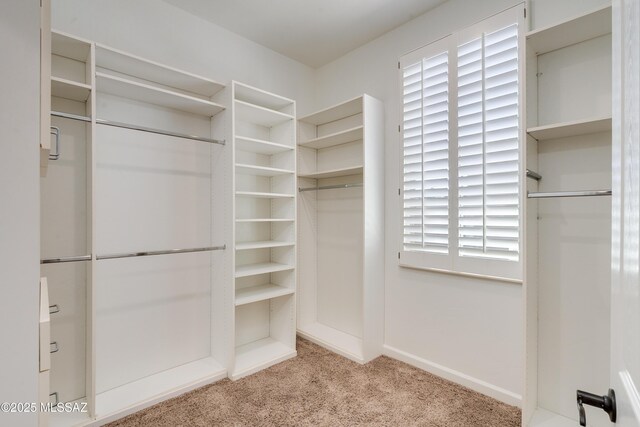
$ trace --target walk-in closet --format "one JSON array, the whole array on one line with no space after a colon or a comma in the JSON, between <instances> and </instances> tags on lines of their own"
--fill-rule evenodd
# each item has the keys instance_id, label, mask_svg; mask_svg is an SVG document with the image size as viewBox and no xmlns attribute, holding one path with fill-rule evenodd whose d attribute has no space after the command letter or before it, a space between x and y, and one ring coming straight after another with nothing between
<instances>
[{"instance_id":1,"label":"walk-in closet","mask_svg":"<svg viewBox=\"0 0 640 427\"><path fill-rule=\"evenodd\" d=\"M0 427L290 426L640 427L640 1L634 0L387 0L352 2L333 0L230 1L215 0L5 0L0 6L0 83L0 326Z\"/></svg>"}]
</instances>

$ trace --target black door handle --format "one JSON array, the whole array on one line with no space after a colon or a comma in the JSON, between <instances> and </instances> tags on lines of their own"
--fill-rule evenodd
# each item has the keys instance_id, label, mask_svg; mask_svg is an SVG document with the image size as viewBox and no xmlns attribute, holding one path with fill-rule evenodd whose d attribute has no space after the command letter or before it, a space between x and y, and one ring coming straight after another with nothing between
<instances>
[{"instance_id":1,"label":"black door handle","mask_svg":"<svg viewBox=\"0 0 640 427\"><path fill-rule=\"evenodd\" d=\"M577 390L577 404L579 413L580 423L581 426L586 426L586 413L583 405L587 405L601 408L608 414L611 422L616 422L617 415L615 393L613 389L609 389L608 394L603 396L599 396L585 391Z\"/></svg>"}]
</instances>

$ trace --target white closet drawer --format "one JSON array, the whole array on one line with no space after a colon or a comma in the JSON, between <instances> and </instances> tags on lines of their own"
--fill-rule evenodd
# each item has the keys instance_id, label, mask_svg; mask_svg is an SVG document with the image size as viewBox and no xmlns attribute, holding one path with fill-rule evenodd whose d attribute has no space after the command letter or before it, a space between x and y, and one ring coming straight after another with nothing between
<instances>
[{"instance_id":1,"label":"white closet drawer","mask_svg":"<svg viewBox=\"0 0 640 427\"><path fill-rule=\"evenodd\" d=\"M40 306L39 329L39 363L41 373L50 369L50 321L49 304L48 285L46 276L40 279Z\"/></svg>"}]
</instances>

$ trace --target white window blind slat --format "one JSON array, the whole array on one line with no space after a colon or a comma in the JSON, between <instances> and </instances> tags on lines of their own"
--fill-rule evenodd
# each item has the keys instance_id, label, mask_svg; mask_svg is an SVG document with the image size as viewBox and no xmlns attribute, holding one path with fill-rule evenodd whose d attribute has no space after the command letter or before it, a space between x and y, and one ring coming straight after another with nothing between
<instances>
[{"instance_id":1,"label":"white window blind slat","mask_svg":"<svg viewBox=\"0 0 640 427\"><path fill-rule=\"evenodd\" d=\"M515 261L519 260L519 152L518 129L519 125L518 62L518 34L517 25L512 25L500 30L483 35L458 47L458 95L464 106L458 108L458 247L460 256L485 257ZM481 66L470 72L469 58L473 58ZM493 225L512 227L508 232ZM468 101L473 96L474 104ZM492 213L501 217L495 218Z\"/></svg>"},{"instance_id":2,"label":"white window blind slat","mask_svg":"<svg viewBox=\"0 0 640 427\"><path fill-rule=\"evenodd\" d=\"M403 162L404 166L403 241L406 250L415 250L440 253L448 252L449 226L448 208L449 201L449 73L448 52L443 52L404 68L403 73L404 100L403 119ZM416 134L415 129L420 129Z\"/></svg>"},{"instance_id":3,"label":"white window blind slat","mask_svg":"<svg viewBox=\"0 0 640 427\"><path fill-rule=\"evenodd\" d=\"M516 279L521 277L521 137L520 48L523 22L521 9L513 8L403 57L400 77L403 90L402 131L403 193L403 264Z\"/></svg>"}]
</instances>

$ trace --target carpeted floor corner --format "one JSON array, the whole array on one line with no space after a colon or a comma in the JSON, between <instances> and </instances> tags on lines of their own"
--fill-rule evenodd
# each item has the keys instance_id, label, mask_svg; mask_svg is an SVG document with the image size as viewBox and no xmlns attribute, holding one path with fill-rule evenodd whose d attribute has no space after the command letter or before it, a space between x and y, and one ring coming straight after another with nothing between
<instances>
[{"instance_id":1,"label":"carpeted floor corner","mask_svg":"<svg viewBox=\"0 0 640 427\"><path fill-rule=\"evenodd\" d=\"M298 339L298 357L237 381L224 380L159 404L112 423L108 427L151 426L155 427L204 426L362 426L504 427L520 426L520 410L398 361L383 356L363 366L337 355L303 339Z\"/></svg>"}]
</instances>

